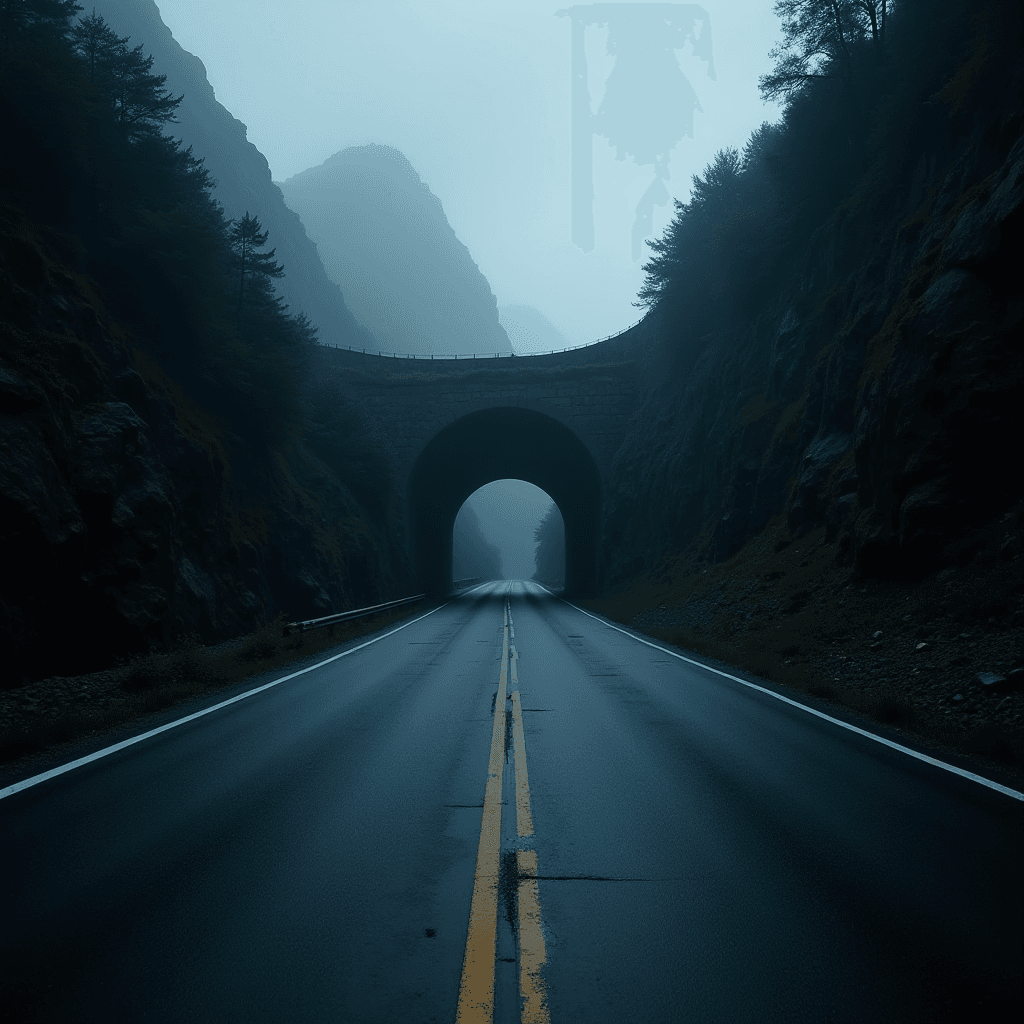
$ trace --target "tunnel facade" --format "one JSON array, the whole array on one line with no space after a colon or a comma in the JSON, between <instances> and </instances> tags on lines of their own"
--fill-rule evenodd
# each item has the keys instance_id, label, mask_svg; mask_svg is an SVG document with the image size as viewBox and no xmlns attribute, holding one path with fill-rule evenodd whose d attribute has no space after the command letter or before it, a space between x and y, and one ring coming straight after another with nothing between
<instances>
[{"instance_id":1,"label":"tunnel facade","mask_svg":"<svg viewBox=\"0 0 1024 1024\"><path fill-rule=\"evenodd\" d=\"M394 504L401 512L405 548L419 588L434 595L451 592L452 532L458 509L476 489L496 479L522 479L544 489L559 507L566 528L566 591L584 597L600 588L603 527L603 494L637 400L639 360L633 358L630 333L580 350L541 356L449 360L397 359L332 348L323 350L323 372L338 384L339 394L383 441L391 467Z\"/></svg>"},{"instance_id":2,"label":"tunnel facade","mask_svg":"<svg viewBox=\"0 0 1024 1024\"><path fill-rule=\"evenodd\" d=\"M461 505L478 488L497 479L521 479L540 487L553 499L562 514L565 529L566 557L565 591L587 595L597 588L598 545L601 533L601 479L596 463L585 445L568 427L549 416L524 408L498 407L471 413L444 427L423 449L410 474L408 498L412 555L420 582L429 593L447 593L452 587L453 525Z\"/></svg>"}]
</instances>

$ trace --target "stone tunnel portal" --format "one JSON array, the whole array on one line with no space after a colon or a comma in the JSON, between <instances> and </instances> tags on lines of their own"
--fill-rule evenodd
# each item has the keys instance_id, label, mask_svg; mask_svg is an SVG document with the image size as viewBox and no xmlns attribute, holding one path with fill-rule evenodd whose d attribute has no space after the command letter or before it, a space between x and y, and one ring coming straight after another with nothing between
<instances>
[{"instance_id":1,"label":"stone tunnel portal","mask_svg":"<svg viewBox=\"0 0 1024 1024\"><path fill-rule=\"evenodd\" d=\"M600 474L591 453L573 431L552 417L524 408L493 408L468 414L445 427L424 447L413 467L409 483L410 540L419 582L424 591L432 595L448 594L452 587L453 526L459 509L473 492L491 481L510 478L525 480L546 491L562 513L565 532L565 593L583 597L596 593L601 496Z\"/></svg>"}]
</instances>

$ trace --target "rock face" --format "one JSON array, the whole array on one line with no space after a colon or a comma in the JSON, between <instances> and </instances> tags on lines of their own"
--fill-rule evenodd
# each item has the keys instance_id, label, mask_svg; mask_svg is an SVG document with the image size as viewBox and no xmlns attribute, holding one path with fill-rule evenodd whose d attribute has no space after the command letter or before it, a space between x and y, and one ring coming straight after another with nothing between
<instances>
[{"instance_id":1,"label":"rock face","mask_svg":"<svg viewBox=\"0 0 1024 1024\"><path fill-rule=\"evenodd\" d=\"M182 48L162 21L155 0L97 0L87 5L85 13L95 10L120 36L130 36L130 46L141 44L154 58L153 73L167 75L166 87L176 96L185 95L177 113L179 123L168 126L173 137L182 139L204 163L217 183L215 194L229 218L240 219L246 211L258 217L276 251L277 261L285 267L286 275L279 283L279 290L294 313L304 312L319 329L322 343L368 347L375 343L353 317L337 284L329 279L297 215L288 208L272 178L267 160L246 137L246 126L217 101L201 60Z\"/></svg>"},{"instance_id":2,"label":"rock face","mask_svg":"<svg viewBox=\"0 0 1024 1024\"><path fill-rule=\"evenodd\" d=\"M440 203L400 151L384 145L351 147L279 184L288 206L299 214L310 237L314 239L329 277L340 286L356 318L376 336L383 351L422 354L512 353L511 343L499 321L496 300L487 281L447 221Z\"/></svg>"},{"instance_id":3,"label":"rock face","mask_svg":"<svg viewBox=\"0 0 1024 1024\"><path fill-rule=\"evenodd\" d=\"M1019 113L995 114L949 152L922 153L917 175L894 183L883 212L842 209L819 229L786 283L749 323L707 323L698 336L682 337L653 312L636 331L637 351L647 353L648 397L616 459L603 566L605 583L616 584L684 552L692 562L719 562L729 558L780 514L793 541L823 526L841 564L854 565L864 577L916 581L946 566L967 564L980 550L991 524L1008 523L1000 557L1011 559L1020 551L1024 481L1016 468L1018 439L1024 434L1024 285L1018 269L1024 257L1024 143Z\"/></svg>"},{"instance_id":4,"label":"rock face","mask_svg":"<svg viewBox=\"0 0 1024 1024\"><path fill-rule=\"evenodd\" d=\"M112 660L193 634L210 643L250 632L268 617L307 618L407 594L411 575L394 540L401 528L384 515L371 518L334 473L300 443L265 454L223 433L208 411L197 407L97 304L84 279L62 272L59 254L31 236L32 226L4 224L0 234L0 534L5 570L0 576L0 635L4 648L4 685L107 668Z\"/></svg>"}]
</instances>

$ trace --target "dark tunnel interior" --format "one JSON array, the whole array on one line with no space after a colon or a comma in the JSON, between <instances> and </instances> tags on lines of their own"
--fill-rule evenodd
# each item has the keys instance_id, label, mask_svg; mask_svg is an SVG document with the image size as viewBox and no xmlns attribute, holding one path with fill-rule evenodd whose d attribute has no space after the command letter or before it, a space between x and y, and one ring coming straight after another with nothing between
<instances>
[{"instance_id":1,"label":"dark tunnel interior","mask_svg":"<svg viewBox=\"0 0 1024 1024\"><path fill-rule=\"evenodd\" d=\"M601 486L599 472L588 449L573 432L553 418L529 409L502 407L471 413L446 426L425 446L412 469L408 494L412 553L420 585L425 592L438 597L452 590L453 523L461 506L473 492L491 481L510 478L527 481L546 491L561 511L565 530L565 592L582 598L596 592L598 547L600 531Z\"/></svg>"}]
</instances>

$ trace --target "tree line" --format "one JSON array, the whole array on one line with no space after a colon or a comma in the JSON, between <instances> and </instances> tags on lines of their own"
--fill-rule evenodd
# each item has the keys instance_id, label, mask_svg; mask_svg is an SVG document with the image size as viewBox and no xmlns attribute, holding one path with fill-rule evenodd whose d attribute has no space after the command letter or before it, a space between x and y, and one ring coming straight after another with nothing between
<instances>
[{"instance_id":1,"label":"tree line","mask_svg":"<svg viewBox=\"0 0 1024 1024\"><path fill-rule=\"evenodd\" d=\"M1006 86L1001 79L1020 42L1019 30L1000 34L997 23L1015 24L1009 0L980 5L962 0L777 0L774 9L781 22L781 39L770 53L773 69L759 80L761 98L784 103L779 123L763 123L741 148L722 148L701 174L693 176L689 201L674 200L674 218L659 240L647 241L652 251L636 306L657 310L682 341L755 314L804 249L814 231L840 210L863 221L889 216L906 194L922 152L938 153L940 165L946 143L971 122L971 101Z\"/></svg>"},{"instance_id":2,"label":"tree line","mask_svg":"<svg viewBox=\"0 0 1024 1024\"><path fill-rule=\"evenodd\" d=\"M302 395L307 391L317 331L304 315L290 312L273 285L284 274L257 216L249 211L238 221L229 220L213 194L215 184L202 161L169 134L184 96L172 96L143 46L117 34L95 13L84 15L75 0L0 0L0 104L6 148L0 160L0 184L5 202L14 202L31 218L80 241L81 268L100 285L107 304L204 404L212 405L236 434L265 445L282 444L303 434Z\"/></svg>"},{"instance_id":3,"label":"tree line","mask_svg":"<svg viewBox=\"0 0 1024 1024\"><path fill-rule=\"evenodd\" d=\"M535 558L536 569L533 577L542 583L557 586L564 586L565 578L565 543L563 519L557 505L552 503L541 518L535 530L534 539L537 543Z\"/></svg>"}]
</instances>

